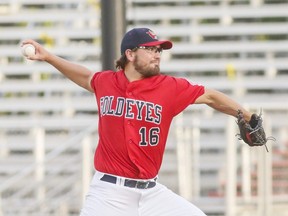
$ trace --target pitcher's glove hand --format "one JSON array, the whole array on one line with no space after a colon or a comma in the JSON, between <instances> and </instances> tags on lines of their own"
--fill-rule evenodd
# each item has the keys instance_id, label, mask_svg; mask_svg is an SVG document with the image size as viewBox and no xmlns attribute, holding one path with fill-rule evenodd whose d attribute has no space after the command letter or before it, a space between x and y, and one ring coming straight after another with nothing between
<instances>
[{"instance_id":1,"label":"pitcher's glove hand","mask_svg":"<svg viewBox=\"0 0 288 216\"><path fill-rule=\"evenodd\" d=\"M264 145L268 153L268 150L266 144L269 139L275 141L275 137L268 137L267 139L263 126L263 121L261 117L261 115L253 114L249 122L246 122L244 118L242 110L238 110L237 119L237 123L239 128L240 134L237 134L239 140L242 140L250 146L260 146Z\"/></svg>"}]
</instances>

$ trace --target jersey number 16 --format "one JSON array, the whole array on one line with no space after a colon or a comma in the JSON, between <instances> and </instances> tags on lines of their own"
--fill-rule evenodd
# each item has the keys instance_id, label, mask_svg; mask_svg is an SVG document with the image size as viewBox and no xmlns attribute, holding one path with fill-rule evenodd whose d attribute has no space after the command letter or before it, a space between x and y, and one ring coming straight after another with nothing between
<instances>
[{"instance_id":1,"label":"jersey number 16","mask_svg":"<svg viewBox=\"0 0 288 216\"><path fill-rule=\"evenodd\" d=\"M154 146L158 145L159 141L159 137L160 129L159 127L154 127L150 128L147 132L147 128L145 127L141 127L139 131L140 137L141 137L140 140L139 145L142 146L146 146L151 145L149 146Z\"/></svg>"}]
</instances>

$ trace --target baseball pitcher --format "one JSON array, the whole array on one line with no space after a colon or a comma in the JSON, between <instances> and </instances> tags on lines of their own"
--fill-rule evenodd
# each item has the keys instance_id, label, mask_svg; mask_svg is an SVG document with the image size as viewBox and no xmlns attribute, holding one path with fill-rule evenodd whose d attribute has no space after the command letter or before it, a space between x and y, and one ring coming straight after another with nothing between
<instances>
[{"instance_id":1,"label":"baseball pitcher","mask_svg":"<svg viewBox=\"0 0 288 216\"><path fill-rule=\"evenodd\" d=\"M216 110L235 117L241 114L240 125L249 124L252 114L246 110L236 102L220 92L206 88L202 85L192 84L185 79L161 74L160 65L162 51L172 48L172 42L167 40L159 40L154 32L147 28L134 28L124 35L120 49L121 57L116 63L117 71L110 71L93 72L82 66L63 59L47 51L38 43L32 40L25 40L22 45L31 44L35 47L35 54L28 56L30 60L44 61L52 65L68 78L80 86L95 94L99 112L99 139L94 159L95 171L85 203L80 216L206 216L199 208L173 192L159 182L157 177L162 161L168 133L172 119L189 105L198 104L205 104ZM248 139L251 134L243 132L243 138L253 144L253 139ZM256 145L265 145L266 139L260 142Z\"/></svg>"}]
</instances>

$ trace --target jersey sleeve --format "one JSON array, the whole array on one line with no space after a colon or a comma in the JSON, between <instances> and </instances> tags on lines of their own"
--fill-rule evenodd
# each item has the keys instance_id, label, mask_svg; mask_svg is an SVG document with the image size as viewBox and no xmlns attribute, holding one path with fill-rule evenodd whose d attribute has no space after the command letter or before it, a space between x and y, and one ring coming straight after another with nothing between
<instances>
[{"instance_id":1,"label":"jersey sleeve","mask_svg":"<svg viewBox=\"0 0 288 216\"><path fill-rule=\"evenodd\" d=\"M107 70L109 71L105 71L95 72L90 82L90 84L96 96L97 94L97 89L98 89L100 85L102 90L103 88L103 86L109 86L110 83L111 85L112 80L110 79L113 79L113 75L115 75L115 72L111 71Z\"/></svg>"},{"instance_id":2,"label":"jersey sleeve","mask_svg":"<svg viewBox=\"0 0 288 216\"><path fill-rule=\"evenodd\" d=\"M179 114L182 111L189 105L194 103L197 98L203 94L204 94L205 89L204 86L197 84L193 84L188 81L188 80L180 78L179 78L177 79L176 80L176 90L175 95L176 93L175 100L175 115Z\"/></svg>"},{"instance_id":3,"label":"jersey sleeve","mask_svg":"<svg viewBox=\"0 0 288 216\"><path fill-rule=\"evenodd\" d=\"M96 74L95 72L90 82L90 84L95 94L96 94L96 88L99 76L101 73L100 72L96 72Z\"/></svg>"}]
</instances>

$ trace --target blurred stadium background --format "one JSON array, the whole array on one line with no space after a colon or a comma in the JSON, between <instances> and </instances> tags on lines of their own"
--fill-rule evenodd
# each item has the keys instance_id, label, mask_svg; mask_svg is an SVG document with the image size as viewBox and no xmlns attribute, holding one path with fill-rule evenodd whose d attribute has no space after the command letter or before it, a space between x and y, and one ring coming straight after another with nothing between
<instances>
[{"instance_id":1,"label":"blurred stadium background","mask_svg":"<svg viewBox=\"0 0 288 216\"><path fill-rule=\"evenodd\" d=\"M163 53L161 69L164 73L186 78L190 80L221 91L229 95L254 112L263 112L267 134L275 137L278 142L268 142L269 154L262 147L250 148L235 137L237 133L235 119L216 112L205 106L193 106L177 117L173 123L160 176L160 181L198 206L209 216L288 216L288 11L288 0L126 0L125 6L126 10L127 29L137 26L145 26L151 28L163 39L171 39L174 43L174 47L171 51ZM95 71L101 70L101 0L0 0L0 7L0 215L42 216L55 215L78 215L93 172L93 155L97 142L97 111L94 96L67 80L52 67L45 63L28 61L22 57L19 45L21 40L31 38L37 40L54 53L67 59L84 65Z\"/></svg>"}]
</instances>

